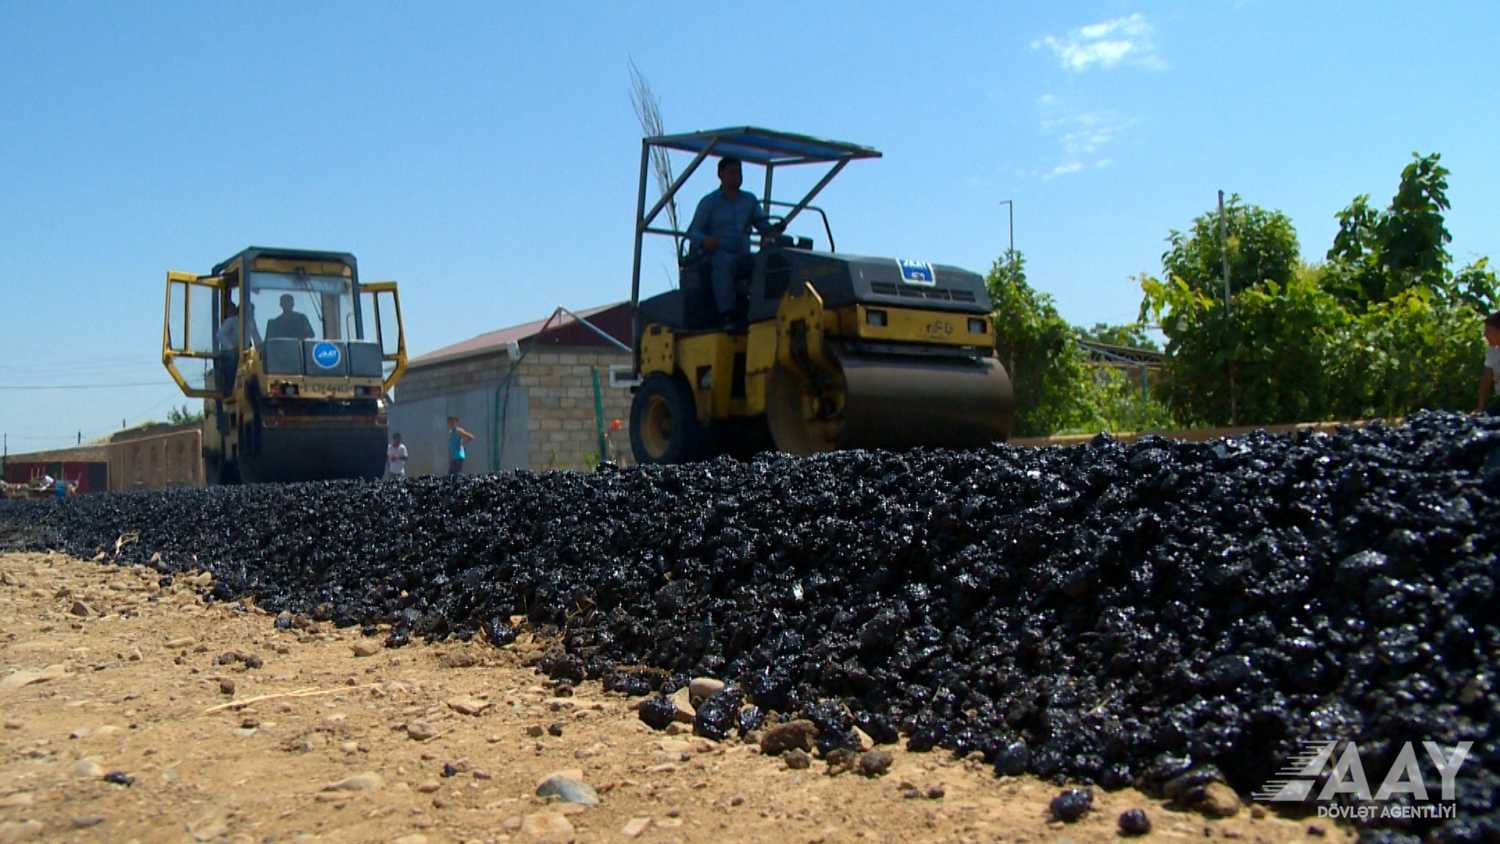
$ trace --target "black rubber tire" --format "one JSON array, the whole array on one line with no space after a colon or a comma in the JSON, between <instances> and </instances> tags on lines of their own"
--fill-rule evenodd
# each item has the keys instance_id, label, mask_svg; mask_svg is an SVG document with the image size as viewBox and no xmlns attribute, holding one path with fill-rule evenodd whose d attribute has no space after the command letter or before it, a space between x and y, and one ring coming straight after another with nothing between
<instances>
[{"instance_id":1,"label":"black rubber tire","mask_svg":"<svg viewBox=\"0 0 1500 844\"><path fill-rule=\"evenodd\" d=\"M632 398L630 436L633 455L638 464L671 464L695 461L703 456L704 433L698 419L692 392L683 379L663 373L654 373L645 379Z\"/></svg>"}]
</instances>

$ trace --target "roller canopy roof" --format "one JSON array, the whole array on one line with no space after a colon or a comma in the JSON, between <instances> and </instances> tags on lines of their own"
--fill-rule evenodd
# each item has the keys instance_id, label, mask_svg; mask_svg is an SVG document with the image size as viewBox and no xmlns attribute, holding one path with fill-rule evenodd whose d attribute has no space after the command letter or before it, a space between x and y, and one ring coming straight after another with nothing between
<instances>
[{"instance_id":1,"label":"roller canopy roof","mask_svg":"<svg viewBox=\"0 0 1500 844\"><path fill-rule=\"evenodd\" d=\"M753 127L737 127L645 138L648 145L698 153L713 143L712 155L724 157L733 157L749 163L778 166L795 164L842 161L881 157L881 152L872 148L844 142L819 139L808 136Z\"/></svg>"}]
</instances>

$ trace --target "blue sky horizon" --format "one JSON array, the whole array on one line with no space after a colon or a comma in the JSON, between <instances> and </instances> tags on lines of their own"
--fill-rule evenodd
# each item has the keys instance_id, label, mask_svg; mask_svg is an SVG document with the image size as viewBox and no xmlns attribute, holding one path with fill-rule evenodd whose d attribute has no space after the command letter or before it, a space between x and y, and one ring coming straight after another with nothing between
<instances>
[{"instance_id":1,"label":"blue sky horizon","mask_svg":"<svg viewBox=\"0 0 1500 844\"><path fill-rule=\"evenodd\" d=\"M1488 57L1500 33L1500 6L1458 1L1421 9L1388 1L1344 7L1263 0L1186 4L1103 1L1010 7L996 3L762 3L753 10L666 2L640 14L621 4L553 3L542 9L509 4L118 4L0 0L0 315L0 430L11 453L63 446L156 418L186 403L159 363L163 281L168 268L201 272L252 243L355 252L364 278L400 280L413 355L504 326L628 298L640 126L629 102L632 59L654 88L669 132L752 124L866 144L882 150L883 160L853 163L822 195L841 252L926 259L986 271L1007 246L1007 199L1014 202L1016 247L1026 256L1030 280L1075 324L1133 322L1139 304L1138 273L1158 274L1168 232L1212 208L1219 188L1292 217L1305 259L1320 261L1338 227L1334 215L1361 192L1384 207L1413 151L1440 153L1450 175L1452 253L1457 264L1500 253L1500 174L1495 166L1500 71ZM669 246L652 245L642 271L647 294L671 286ZM707 172L686 187L684 217L713 182ZM777 177L789 190L815 177ZM746 187L759 191L759 172L747 167Z\"/></svg>"}]
</instances>

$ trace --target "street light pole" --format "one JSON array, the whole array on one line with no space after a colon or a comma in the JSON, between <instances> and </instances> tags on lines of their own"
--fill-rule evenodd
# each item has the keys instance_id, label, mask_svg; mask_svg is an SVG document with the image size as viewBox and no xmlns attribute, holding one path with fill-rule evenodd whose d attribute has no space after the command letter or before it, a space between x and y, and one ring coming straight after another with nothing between
<instances>
[{"instance_id":1,"label":"street light pole","mask_svg":"<svg viewBox=\"0 0 1500 844\"><path fill-rule=\"evenodd\" d=\"M1008 211L1009 237L1008 257L1013 271L1014 269L1015 260L1014 241L1014 201L1010 199L1000 201L1000 204L1005 205Z\"/></svg>"}]
</instances>

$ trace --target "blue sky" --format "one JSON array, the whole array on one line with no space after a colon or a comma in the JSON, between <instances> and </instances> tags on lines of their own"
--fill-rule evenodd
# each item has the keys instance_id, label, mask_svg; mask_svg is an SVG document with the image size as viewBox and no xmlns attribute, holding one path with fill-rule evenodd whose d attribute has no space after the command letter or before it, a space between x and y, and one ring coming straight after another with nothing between
<instances>
[{"instance_id":1,"label":"blue sky","mask_svg":"<svg viewBox=\"0 0 1500 844\"><path fill-rule=\"evenodd\" d=\"M1453 255L1500 255L1498 7L1488 2L1327 4L1255 0L1191 3L829 3L689 4L53 3L0 1L0 387L0 418L11 453L100 436L185 403L158 364L163 273L169 268L202 271L251 243L345 250L358 254L363 278L401 281L410 349L418 354L493 328L628 297L639 128L629 100L627 61L632 57L655 89L669 131L752 123L869 144L886 158L852 165L822 196L842 252L926 258L984 271L1006 246L1006 198L1015 200L1016 246L1026 254L1032 279L1074 323L1133 321L1140 298L1132 276L1158 272L1166 234L1211 207L1220 187L1293 217L1306 258L1320 259L1336 229L1334 214L1360 192L1386 203L1412 150L1440 152L1451 174ZM647 292L667 289L669 253L658 248L646 256ZM117 389L35 390L36 385L131 384ZM712 187L705 177L686 191L692 199Z\"/></svg>"}]
</instances>

